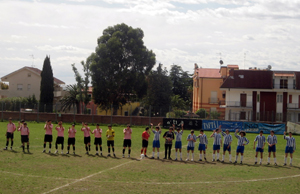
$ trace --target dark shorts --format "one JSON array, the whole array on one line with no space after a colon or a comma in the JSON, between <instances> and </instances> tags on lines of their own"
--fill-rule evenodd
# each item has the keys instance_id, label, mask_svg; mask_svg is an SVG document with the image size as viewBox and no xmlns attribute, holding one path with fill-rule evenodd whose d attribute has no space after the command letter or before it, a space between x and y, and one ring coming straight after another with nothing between
<instances>
[{"instance_id":1,"label":"dark shorts","mask_svg":"<svg viewBox=\"0 0 300 194\"><path fill-rule=\"evenodd\" d=\"M175 144L175 149L182 149L182 142L180 141L176 141Z\"/></svg>"},{"instance_id":2,"label":"dark shorts","mask_svg":"<svg viewBox=\"0 0 300 194\"><path fill-rule=\"evenodd\" d=\"M143 148L147 148L148 146L148 141L144 140L142 140L142 146Z\"/></svg>"},{"instance_id":3,"label":"dark shorts","mask_svg":"<svg viewBox=\"0 0 300 194\"><path fill-rule=\"evenodd\" d=\"M274 144L272 147L268 146L268 152L276 152L276 146Z\"/></svg>"},{"instance_id":4,"label":"dark shorts","mask_svg":"<svg viewBox=\"0 0 300 194\"><path fill-rule=\"evenodd\" d=\"M52 135L48 135L46 134L44 138L44 142L52 142L53 138Z\"/></svg>"},{"instance_id":5,"label":"dark shorts","mask_svg":"<svg viewBox=\"0 0 300 194\"><path fill-rule=\"evenodd\" d=\"M68 138L68 145L75 145L75 138Z\"/></svg>"},{"instance_id":6,"label":"dark shorts","mask_svg":"<svg viewBox=\"0 0 300 194\"><path fill-rule=\"evenodd\" d=\"M9 132L6 133L6 138L9 139L9 138L12 139L14 138L14 134Z\"/></svg>"},{"instance_id":7,"label":"dark shorts","mask_svg":"<svg viewBox=\"0 0 300 194\"><path fill-rule=\"evenodd\" d=\"M112 146L113 148L114 144L114 141L112 140L108 141L107 142L107 146Z\"/></svg>"},{"instance_id":8,"label":"dark shorts","mask_svg":"<svg viewBox=\"0 0 300 194\"><path fill-rule=\"evenodd\" d=\"M123 143L123 147L131 147L131 139L124 139Z\"/></svg>"},{"instance_id":9,"label":"dark shorts","mask_svg":"<svg viewBox=\"0 0 300 194\"><path fill-rule=\"evenodd\" d=\"M153 148L160 148L160 141L158 140L154 140L153 143Z\"/></svg>"},{"instance_id":10,"label":"dark shorts","mask_svg":"<svg viewBox=\"0 0 300 194\"><path fill-rule=\"evenodd\" d=\"M199 144L198 149L200 151L205 151L206 149L206 145L204 144Z\"/></svg>"},{"instance_id":11,"label":"dark shorts","mask_svg":"<svg viewBox=\"0 0 300 194\"><path fill-rule=\"evenodd\" d=\"M91 139L90 136L88 137L84 137L84 144L86 144L90 143Z\"/></svg>"},{"instance_id":12,"label":"dark shorts","mask_svg":"<svg viewBox=\"0 0 300 194\"><path fill-rule=\"evenodd\" d=\"M256 152L262 152L260 153L264 152L264 149L260 148L257 147L256 150Z\"/></svg>"},{"instance_id":13,"label":"dark shorts","mask_svg":"<svg viewBox=\"0 0 300 194\"><path fill-rule=\"evenodd\" d=\"M236 152L239 153L244 153L244 146L237 146L237 148Z\"/></svg>"},{"instance_id":14,"label":"dark shorts","mask_svg":"<svg viewBox=\"0 0 300 194\"><path fill-rule=\"evenodd\" d=\"M289 153L292 154L294 150L293 151L293 147L290 147L286 146L285 153Z\"/></svg>"},{"instance_id":15,"label":"dark shorts","mask_svg":"<svg viewBox=\"0 0 300 194\"><path fill-rule=\"evenodd\" d=\"M226 151L231 152L231 147L230 145L228 149L228 145L226 143L225 145L224 143L223 148L224 153Z\"/></svg>"},{"instance_id":16,"label":"dark shorts","mask_svg":"<svg viewBox=\"0 0 300 194\"><path fill-rule=\"evenodd\" d=\"M213 145L213 150L220 150L220 145Z\"/></svg>"},{"instance_id":17,"label":"dark shorts","mask_svg":"<svg viewBox=\"0 0 300 194\"><path fill-rule=\"evenodd\" d=\"M29 142L29 140L28 135L21 135L21 142L24 143Z\"/></svg>"},{"instance_id":18,"label":"dark shorts","mask_svg":"<svg viewBox=\"0 0 300 194\"><path fill-rule=\"evenodd\" d=\"M56 139L56 144L64 144L64 137L62 137L58 136Z\"/></svg>"},{"instance_id":19,"label":"dark shorts","mask_svg":"<svg viewBox=\"0 0 300 194\"><path fill-rule=\"evenodd\" d=\"M189 151L190 150L194 151L194 147L187 146L187 150Z\"/></svg>"},{"instance_id":20,"label":"dark shorts","mask_svg":"<svg viewBox=\"0 0 300 194\"><path fill-rule=\"evenodd\" d=\"M102 138L95 138L94 141L94 145L102 145Z\"/></svg>"}]
</instances>

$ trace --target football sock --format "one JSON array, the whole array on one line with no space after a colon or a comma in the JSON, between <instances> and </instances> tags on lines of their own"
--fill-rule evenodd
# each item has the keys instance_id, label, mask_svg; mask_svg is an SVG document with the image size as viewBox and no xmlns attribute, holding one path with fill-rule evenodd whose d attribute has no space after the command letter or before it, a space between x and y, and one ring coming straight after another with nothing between
<instances>
[{"instance_id":1,"label":"football sock","mask_svg":"<svg viewBox=\"0 0 300 194\"><path fill-rule=\"evenodd\" d=\"M232 155L230 153L229 155L229 161L231 161L231 159Z\"/></svg>"},{"instance_id":2,"label":"football sock","mask_svg":"<svg viewBox=\"0 0 300 194\"><path fill-rule=\"evenodd\" d=\"M125 149L123 149L123 156L125 152Z\"/></svg>"},{"instance_id":3,"label":"football sock","mask_svg":"<svg viewBox=\"0 0 300 194\"><path fill-rule=\"evenodd\" d=\"M49 149L51 149L52 145L53 144L49 144Z\"/></svg>"},{"instance_id":4,"label":"football sock","mask_svg":"<svg viewBox=\"0 0 300 194\"><path fill-rule=\"evenodd\" d=\"M202 154L200 154L199 159L203 160L202 159Z\"/></svg>"},{"instance_id":5,"label":"football sock","mask_svg":"<svg viewBox=\"0 0 300 194\"><path fill-rule=\"evenodd\" d=\"M290 164L292 164L292 158L290 158Z\"/></svg>"},{"instance_id":6,"label":"football sock","mask_svg":"<svg viewBox=\"0 0 300 194\"><path fill-rule=\"evenodd\" d=\"M91 146L89 144L89 152L91 150Z\"/></svg>"},{"instance_id":7,"label":"football sock","mask_svg":"<svg viewBox=\"0 0 300 194\"><path fill-rule=\"evenodd\" d=\"M206 154L202 154L204 155L204 158L206 158Z\"/></svg>"},{"instance_id":8,"label":"football sock","mask_svg":"<svg viewBox=\"0 0 300 194\"><path fill-rule=\"evenodd\" d=\"M189 159L189 153L187 153L187 159Z\"/></svg>"},{"instance_id":9,"label":"football sock","mask_svg":"<svg viewBox=\"0 0 300 194\"><path fill-rule=\"evenodd\" d=\"M141 150L141 155L143 152L143 147Z\"/></svg>"},{"instance_id":10,"label":"football sock","mask_svg":"<svg viewBox=\"0 0 300 194\"><path fill-rule=\"evenodd\" d=\"M11 148L13 145L13 139L11 142Z\"/></svg>"},{"instance_id":11,"label":"football sock","mask_svg":"<svg viewBox=\"0 0 300 194\"><path fill-rule=\"evenodd\" d=\"M159 157L159 152L157 152L157 157Z\"/></svg>"},{"instance_id":12,"label":"football sock","mask_svg":"<svg viewBox=\"0 0 300 194\"><path fill-rule=\"evenodd\" d=\"M114 154L115 149L114 151L114 146L112 149L112 150Z\"/></svg>"},{"instance_id":13,"label":"football sock","mask_svg":"<svg viewBox=\"0 0 300 194\"><path fill-rule=\"evenodd\" d=\"M96 150L98 153L98 146L96 146Z\"/></svg>"},{"instance_id":14,"label":"football sock","mask_svg":"<svg viewBox=\"0 0 300 194\"><path fill-rule=\"evenodd\" d=\"M194 161L194 153L192 153L192 158Z\"/></svg>"},{"instance_id":15,"label":"football sock","mask_svg":"<svg viewBox=\"0 0 300 194\"><path fill-rule=\"evenodd\" d=\"M73 151L75 151L75 146L73 146Z\"/></svg>"},{"instance_id":16,"label":"football sock","mask_svg":"<svg viewBox=\"0 0 300 194\"><path fill-rule=\"evenodd\" d=\"M22 146L23 150L24 152L25 150L25 146Z\"/></svg>"},{"instance_id":17,"label":"football sock","mask_svg":"<svg viewBox=\"0 0 300 194\"><path fill-rule=\"evenodd\" d=\"M287 157L284 157L284 161L286 162L284 162L286 165L287 161Z\"/></svg>"},{"instance_id":18,"label":"football sock","mask_svg":"<svg viewBox=\"0 0 300 194\"><path fill-rule=\"evenodd\" d=\"M68 152L70 150L70 146L68 146L67 148Z\"/></svg>"},{"instance_id":19,"label":"football sock","mask_svg":"<svg viewBox=\"0 0 300 194\"><path fill-rule=\"evenodd\" d=\"M270 157L268 157L268 163L270 163Z\"/></svg>"},{"instance_id":20,"label":"football sock","mask_svg":"<svg viewBox=\"0 0 300 194\"><path fill-rule=\"evenodd\" d=\"M62 151L64 149L64 145L62 143L61 148Z\"/></svg>"},{"instance_id":21,"label":"football sock","mask_svg":"<svg viewBox=\"0 0 300 194\"><path fill-rule=\"evenodd\" d=\"M276 163L276 158L274 158L274 162Z\"/></svg>"},{"instance_id":22,"label":"football sock","mask_svg":"<svg viewBox=\"0 0 300 194\"><path fill-rule=\"evenodd\" d=\"M6 147L8 147L9 143L9 141L6 142Z\"/></svg>"},{"instance_id":23,"label":"football sock","mask_svg":"<svg viewBox=\"0 0 300 194\"><path fill-rule=\"evenodd\" d=\"M154 157L155 153L156 152L152 152L152 157Z\"/></svg>"},{"instance_id":24,"label":"football sock","mask_svg":"<svg viewBox=\"0 0 300 194\"><path fill-rule=\"evenodd\" d=\"M44 142L44 148L46 148L46 144Z\"/></svg>"},{"instance_id":25,"label":"football sock","mask_svg":"<svg viewBox=\"0 0 300 194\"><path fill-rule=\"evenodd\" d=\"M224 162L224 159L225 155L222 155L222 159Z\"/></svg>"},{"instance_id":26,"label":"football sock","mask_svg":"<svg viewBox=\"0 0 300 194\"><path fill-rule=\"evenodd\" d=\"M56 143L55 145L56 151L58 149L58 145Z\"/></svg>"},{"instance_id":27,"label":"football sock","mask_svg":"<svg viewBox=\"0 0 300 194\"><path fill-rule=\"evenodd\" d=\"M219 160L219 153L217 153L217 160Z\"/></svg>"},{"instance_id":28,"label":"football sock","mask_svg":"<svg viewBox=\"0 0 300 194\"><path fill-rule=\"evenodd\" d=\"M175 157L177 160L177 152L175 152Z\"/></svg>"},{"instance_id":29,"label":"football sock","mask_svg":"<svg viewBox=\"0 0 300 194\"><path fill-rule=\"evenodd\" d=\"M215 154L212 154L213 160L215 160Z\"/></svg>"},{"instance_id":30,"label":"football sock","mask_svg":"<svg viewBox=\"0 0 300 194\"><path fill-rule=\"evenodd\" d=\"M180 151L180 158L182 158L182 153Z\"/></svg>"},{"instance_id":31,"label":"football sock","mask_svg":"<svg viewBox=\"0 0 300 194\"><path fill-rule=\"evenodd\" d=\"M260 158L260 163L262 163L262 158Z\"/></svg>"},{"instance_id":32,"label":"football sock","mask_svg":"<svg viewBox=\"0 0 300 194\"><path fill-rule=\"evenodd\" d=\"M243 156L241 156L241 163L243 160Z\"/></svg>"},{"instance_id":33,"label":"football sock","mask_svg":"<svg viewBox=\"0 0 300 194\"><path fill-rule=\"evenodd\" d=\"M144 151L144 155L146 155L147 149L145 147Z\"/></svg>"},{"instance_id":34,"label":"football sock","mask_svg":"<svg viewBox=\"0 0 300 194\"><path fill-rule=\"evenodd\" d=\"M29 150L29 145L27 145L27 150Z\"/></svg>"},{"instance_id":35,"label":"football sock","mask_svg":"<svg viewBox=\"0 0 300 194\"><path fill-rule=\"evenodd\" d=\"M129 155L131 153L131 149L129 149L128 152Z\"/></svg>"},{"instance_id":36,"label":"football sock","mask_svg":"<svg viewBox=\"0 0 300 194\"><path fill-rule=\"evenodd\" d=\"M257 162L257 157L255 157L255 162Z\"/></svg>"},{"instance_id":37,"label":"football sock","mask_svg":"<svg viewBox=\"0 0 300 194\"><path fill-rule=\"evenodd\" d=\"M102 146L100 146L100 150L102 153Z\"/></svg>"},{"instance_id":38,"label":"football sock","mask_svg":"<svg viewBox=\"0 0 300 194\"><path fill-rule=\"evenodd\" d=\"M108 148L108 153L110 153L110 148Z\"/></svg>"},{"instance_id":39,"label":"football sock","mask_svg":"<svg viewBox=\"0 0 300 194\"><path fill-rule=\"evenodd\" d=\"M237 161L238 157L238 155L236 155L236 157L235 161Z\"/></svg>"},{"instance_id":40,"label":"football sock","mask_svg":"<svg viewBox=\"0 0 300 194\"><path fill-rule=\"evenodd\" d=\"M85 147L86 151L88 151L88 147L86 145Z\"/></svg>"}]
</instances>

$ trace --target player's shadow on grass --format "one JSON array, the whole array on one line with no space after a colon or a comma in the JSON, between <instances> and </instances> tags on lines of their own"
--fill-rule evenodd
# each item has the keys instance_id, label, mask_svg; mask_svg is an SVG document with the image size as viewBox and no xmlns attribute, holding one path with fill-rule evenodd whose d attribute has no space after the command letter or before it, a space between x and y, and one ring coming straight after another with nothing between
<instances>
[{"instance_id":1,"label":"player's shadow on grass","mask_svg":"<svg viewBox=\"0 0 300 194\"><path fill-rule=\"evenodd\" d=\"M31 152L23 152L23 154L33 155L33 153Z\"/></svg>"},{"instance_id":2,"label":"player's shadow on grass","mask_svg":"<svg viewBox=\"0 0 300 194\"><path fill-rule=\"evenodd\" d=\"M83 157L81 155L75 154L70 154L70 156L77 157Z\"/></svg>"},{"instance_id":3,"label":"player's shadow on grass","mask_svg":"<svg viewBox=\"0 0 300 194\"><path fill-rule=\"evenodd\" d=\"M91 154L87 154L88 157L97 157L95 155Z\"/></svg>"},{"instance_id":4,"label":"player's shadow on grass","mask_svg":"<svg viewBox=\"0 0 300 194\"><path fill-rule=\"evenodd\" d=\"M130 158L132 157L128 158L129 159L137 161L140 161L140 159L134 158Z\"/></svg>"},{"instance_id":5,"label":"player's shadow on grass","mask_svg":"<svg viewBox=\"0 0 300 194\"><path fill-rule=\"evenodd\" d=\"M61 154L62 157L71 157L67 154Z\"/></svg>"},{"instance_id":6,"label":"player's shadow on grass","mask_svg":"<svg viewBox=\"0 0 300 194\"><path fill-rule=\"evenodd\" d=\"M10 152L15 153L20 153L18 151L14 150L10 150Z\"/></svg>"},{"instance_id":7,"label":"player's shadow on grass","mask_svg":"<svg viewBox=\"0 0 300 194\"><path fill-rule=\"evenodd\" d=\"M47 155L52 156L56 156L57 157L59 155L52 153L46 153Z\"/></svg>"}]
</instances>

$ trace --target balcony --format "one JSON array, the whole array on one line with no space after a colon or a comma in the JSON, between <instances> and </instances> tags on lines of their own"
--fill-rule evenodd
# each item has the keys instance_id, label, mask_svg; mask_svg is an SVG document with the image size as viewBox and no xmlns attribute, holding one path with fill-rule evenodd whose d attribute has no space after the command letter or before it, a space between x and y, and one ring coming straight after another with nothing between
<instances>
[{"instance_id":1,"label":"balcony","mask_svg":"<svg viewBox=\"0 0 300 194\"><path fill-rule=\"evenodd\" d=\"M208 100L209 104L219 104L219 99L217 98L209 98Z\"/></svg>"},{"instance_id":2,"label":"balcony","mask_svg":"<svg viewBox=\"0 0 300 194\"><path fill-rule=\"evenodd\" d=\"M226 101L226 107L237 107L248 108L252 108L252 102L245 102L243 103L239 101Z\"/></svg>"},{"instance_id":3,"label":"balcony","mask_svg":"<svg viewBox=\"0 0 300 194\"><path fill-rule=\"evenodd\" d=\"M296 89L296 85L294 84L273 84L273 88L276 89Z\"/></svg>"},{"instance_id":4,"label":"balcony","mask_svg":"<svg viewBox=\"0 0 300 194\"><path fill-rule=\"evenodd\" d=\"M299 108L300 104L298 103L288 103L287 105L287 109L300 109L300 106Z\"/></svg>"}]
</instances>

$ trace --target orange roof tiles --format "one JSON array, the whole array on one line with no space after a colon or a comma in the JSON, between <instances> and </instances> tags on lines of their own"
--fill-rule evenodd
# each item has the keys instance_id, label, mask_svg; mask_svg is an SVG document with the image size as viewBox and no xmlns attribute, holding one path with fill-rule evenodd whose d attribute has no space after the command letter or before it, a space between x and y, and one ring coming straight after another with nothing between
<instances>
[{"instance_id":1,"label":"orange roof tiles","mask_svg":"<svg viewBox=\"0 0 300 194\"><path fill-rule=\"evenodd\" d=\"M220 72L219 72L220 70L219 69L205 68L199 68L197 69L198 75L198 77L203 78L221 78Z\"/></svg>"}]
</instances>

